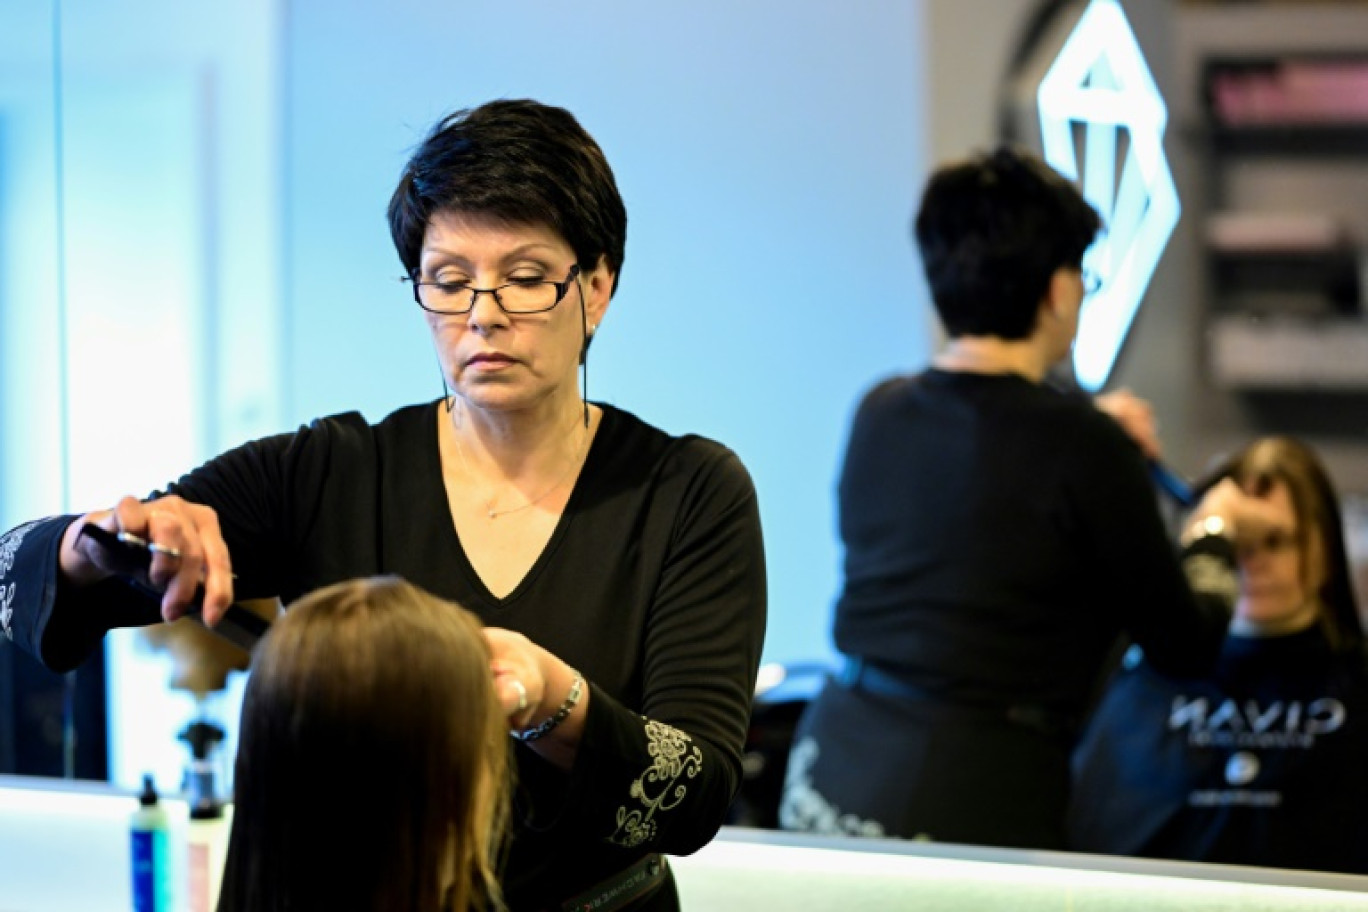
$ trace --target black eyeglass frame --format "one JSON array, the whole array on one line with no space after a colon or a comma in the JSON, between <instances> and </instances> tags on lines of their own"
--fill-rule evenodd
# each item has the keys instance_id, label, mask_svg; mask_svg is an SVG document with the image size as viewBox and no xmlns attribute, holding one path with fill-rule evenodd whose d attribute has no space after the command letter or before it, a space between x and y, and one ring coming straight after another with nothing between
<instances>
[{"instance_id":1,"label":"black eyeglass frame","mask_svg":"<svg viewBox=\"0 0 1368 912\"><path fill-rule=\"evenodd\" d=\"M477 288L469 285L466 290L470 292L469 305L463 310L435 309L424 304L421 297L421 287L456 284L457 283L427 282L408 277L401 279L412 284L414 300L424 311L438 315L455 316L467 314L473 309L480 294L490 294L501 311L506 315L515 316L545 313L555 309L565 298L570 288L581 273L580 265L574 264L569 268L566 278L559 282L548 280L537 282L510 282L491 288ZM548 284L554 286L557 292L554 302L546 307L533 310L509 310L502 302L499 293L503 289L516 286L526 287L533 284Z\"/></svg>"}]
</instances>

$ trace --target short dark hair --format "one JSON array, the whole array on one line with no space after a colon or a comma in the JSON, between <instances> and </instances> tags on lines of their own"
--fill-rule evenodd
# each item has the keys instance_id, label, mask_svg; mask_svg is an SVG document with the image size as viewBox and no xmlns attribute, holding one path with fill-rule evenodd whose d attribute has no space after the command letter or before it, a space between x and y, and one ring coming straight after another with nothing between
<instances>
[{"instance_id":1,"label":"short dark hair","mask_svg":"<svg viewBox=\"0 0 1368 912\"><path fill-rule=\"evenodd\" d=\"M235 780L235 808L218 912L269 912L304 908L370 910L503 908L496 871L507 819L509 760L506 721L495 694L488 647L478 618L459 607L392 576L338 583L307 595L289 608L256 648L244 699Z\"/></svg>"},{"instance_id":2,"label":"short dark hair","mask_svg":"<svg viewBox=\"0 0 1368 912\"><path fill-rule=\"evenodd\" d=\"M1028 152L1006 145L990 153L939 168L927 183L915 222L915 234L934 303L949 336L994 336L1013 341L1029 337L1052 275L1061 267L1081 267L1082 257L1102 226L1101 219L1073 184Z\"/></svg>"},{"instance_id":3,"label":"short dark hair","mask_svg":"<svg viewBox=\"0 0 1368 912\"><path fill-rule=\"evenodd\" d=\"M409 278L418 278L423 240L431 217L444 212L486 216L514 225L545 225L557 231L571 247L582 270L591 272L603 258L614 275L614 293L625 253L626 211L613 174L601 149L569 111L530 100L498 100L450 114L436 124L407 163L388 206L388 218L393 242Z\"/></svg>"},{"instance_id":4,"label":"short dark hair","mask_svg":"<svg viewBox=\"0 0 1368 912\"><path fill-rule=\"evenodd\" d=\"M1321 627L1334 650L1356 653L1363 648L1364 636L1345 542L1339 496L1326 469L1312 448L1298 439L1282 436L1259 438L1218 469L1213 478L1230 477L1244 489L1263 495L1276 481L1286 485L1298 523L1303 578L1308 590L1317 600Z\"/></svg>"}]
</instances>

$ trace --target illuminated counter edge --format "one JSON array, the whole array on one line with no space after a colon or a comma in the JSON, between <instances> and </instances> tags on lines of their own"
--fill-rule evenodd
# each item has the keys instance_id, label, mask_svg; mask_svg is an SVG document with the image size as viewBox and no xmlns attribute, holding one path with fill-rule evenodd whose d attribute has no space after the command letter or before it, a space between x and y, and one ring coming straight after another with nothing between
<instances>
[{"instance_id":1,"label":"illuminated counter edge","mask_svg":"<svg viewBox=\"0 0 1368 912\"><path fill-rule=\"evenodd\" d=\"M1018 850L902 840L831 837L725 827L715 840L693 856L671 859L687 912L756 908L782 908L790 912L836 908L968 910L975 909L1052 910L1079 912L1136 909L1136 895L1144 895L1146 910L1231 910L1368 910L1368 877L1320 872L1204 864L1058 852Z\"/></svg>"},{"instance_id":2,"label":"illuminated counter edge","mask_svg":"<svg viewBox=\"0 0 1368 912\"><path fill-rule=\"evenodd\" d=\"M822 837L762 830L724 827L716 839L693 856L671 858L686 912L781 908L791 912L840 908L964 910L994 908L1083 912L1134 909L1137 893L1145 897L1144 909L1192 912L1237 908L1244 912L1284 910L1368 910L1368 877L1292 870L1229 866L895 840ZM101 784L0 775L0 909L4 912L128 909L127 820L136 803L132 794ZM174 821L184 821L184 804L173 800L167 804ZM71 877L73 861L78 861L83 877Z\"/></svg>"}]
</instances>

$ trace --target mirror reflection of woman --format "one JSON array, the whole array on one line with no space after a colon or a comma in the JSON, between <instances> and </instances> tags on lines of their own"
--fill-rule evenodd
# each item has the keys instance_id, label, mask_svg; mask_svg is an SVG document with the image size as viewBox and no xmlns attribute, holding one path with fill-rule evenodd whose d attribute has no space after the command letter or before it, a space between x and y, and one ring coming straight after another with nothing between
<instances>
[{"instance_id":1,"label":"mirror reflection of woman","mask_svg":"<svg viewBox=\"0 0 1368 912\"><path fill-rule=\"evenodd\" d=\"M515 739L518 783L504 893L514 910L591 903L598 909L671 909L678 903L664 853L689 853L713 838L741 781L741 755L765 625L765 569L757 502L749 475L730 449L695 435L671 436L619 408L585 400L578 373L618 286L625 250L626 210L603 151L568 111L535 102L509 100L455 113L434 126L405 167L388 209L391 235L412 291L408 305L427 322L446 390L441 399L400 409L374 425L355 412L319 419L299 431L252 442L217 457L148 501L130 497L82 519L145 537L159 547L151 572L167 621L184 615L196 585L205 586L204 618L215 624L233 597L279 596L287 603L318 587L357 576L397 574L476 613L486 625L497 691ZM15 612L5 631L55 669L70 668L113 626L151 622L145 607L108 578L110 569L78 536L78 517L62 517L13 529L2 542L15 559L0 566L0 591L9 591Z\"/></svg>"},{"instance_id":2,"label":"mirror reflection of woman","mask_svg":"<svg viewBox=\"0 0 1368 912\"><path fill-rule=\"evenodd\" d=\"M1368 672L1365 668L1364 637L1344 542L1338 496L1320 460L1306 444L1283 436L1258 440L1232 459L1195 511L1187 536L1199 535L1235 489L1265 502L1270 526L1236 541L1238 592L1235 613L1218 664L1210 676L1187 678L1163 675L1135 649L1108 690L1074 757L1076 780L1070 817L1071 845L1079 850L1238 864L1368 873Z\"/></svg>"},{"instance_id":3,"label":"mirror reflection of woman","mask_svg":"<svg viewBox=\"0 0 1368 912\"><path fill-rule=\"evenodd\" d=\"M950 338L927 371L882 380L862 399L852 424L839 485L840 529L845 551L843 588L835 610L834 637L847 662L810 705L797 732L781 807L781 824L792 829L1048 849L1063 847L1070 750L1091 692L1116 639L1124 632L1147 645L1157 661L1178 672L1201 672L1213 662L1230 613L1229 593L1197 587L1184 571L1199 557L1224 568L1233 557L1224 538L1203 542L1179 559L1159 514L1142 452L1153 430L1143 408L1108 415L1087 400L1051 387L1046 375L1068 356L1093 282L1084 262L1101 222L1075 186L1025 151L1004 148L939 168L928 181L916 222L916 236L935 306ZM1227 518L1232 529L1255 517L1234 497Z\"/></svg>"}]
</instances>

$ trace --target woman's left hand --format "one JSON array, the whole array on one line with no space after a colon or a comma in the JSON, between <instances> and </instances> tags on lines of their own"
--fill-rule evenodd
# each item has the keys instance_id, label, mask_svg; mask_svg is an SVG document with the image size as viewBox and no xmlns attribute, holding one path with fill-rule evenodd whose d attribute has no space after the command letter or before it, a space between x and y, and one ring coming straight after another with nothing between
<instances>
[{"instance_id":1,"label":"woman's left hand","mask_svg":"<svg viewBox=\"0 0 1368 912\"><path fill-rule=\"evenodd\" d=\"M1162 447L1158 433L1158 424L1150 404L1125 388L1097 396L1093 400L1096 407L1113 418L1139 447L1147 459L1156 460L1162 458Z\"/></svg>"},{"instance_id":2,"label":"woman's left hand","mask_svg":"<svg viewBox=\"0 0 1368 912\"><path fill-rule=\"evenodd\" d=\"M488 627L484 631L491 653L491 668L494 675L496 695L508 721L509 729L527 728L545 696L546 680L539 654L545 652L522 634L500 628Z\"/></svg>"},{"instance_id":3,"label":"woman's left hand","mask_svg":"<svg viewBox=\"0 0 1368 912\"><path fill-rule=\"evenodd\" d=\"M491 669L494 677L496 693L510 730L521 731L541 724L559 713L574 685L577 672L564 661L517 632L495 627L485 627L484 633L491 652ZM550 762L565 769L570 768L577 752L590 694L586 684L568 712L544 738L525 743Z\"/></svg>"}]
</instances>

